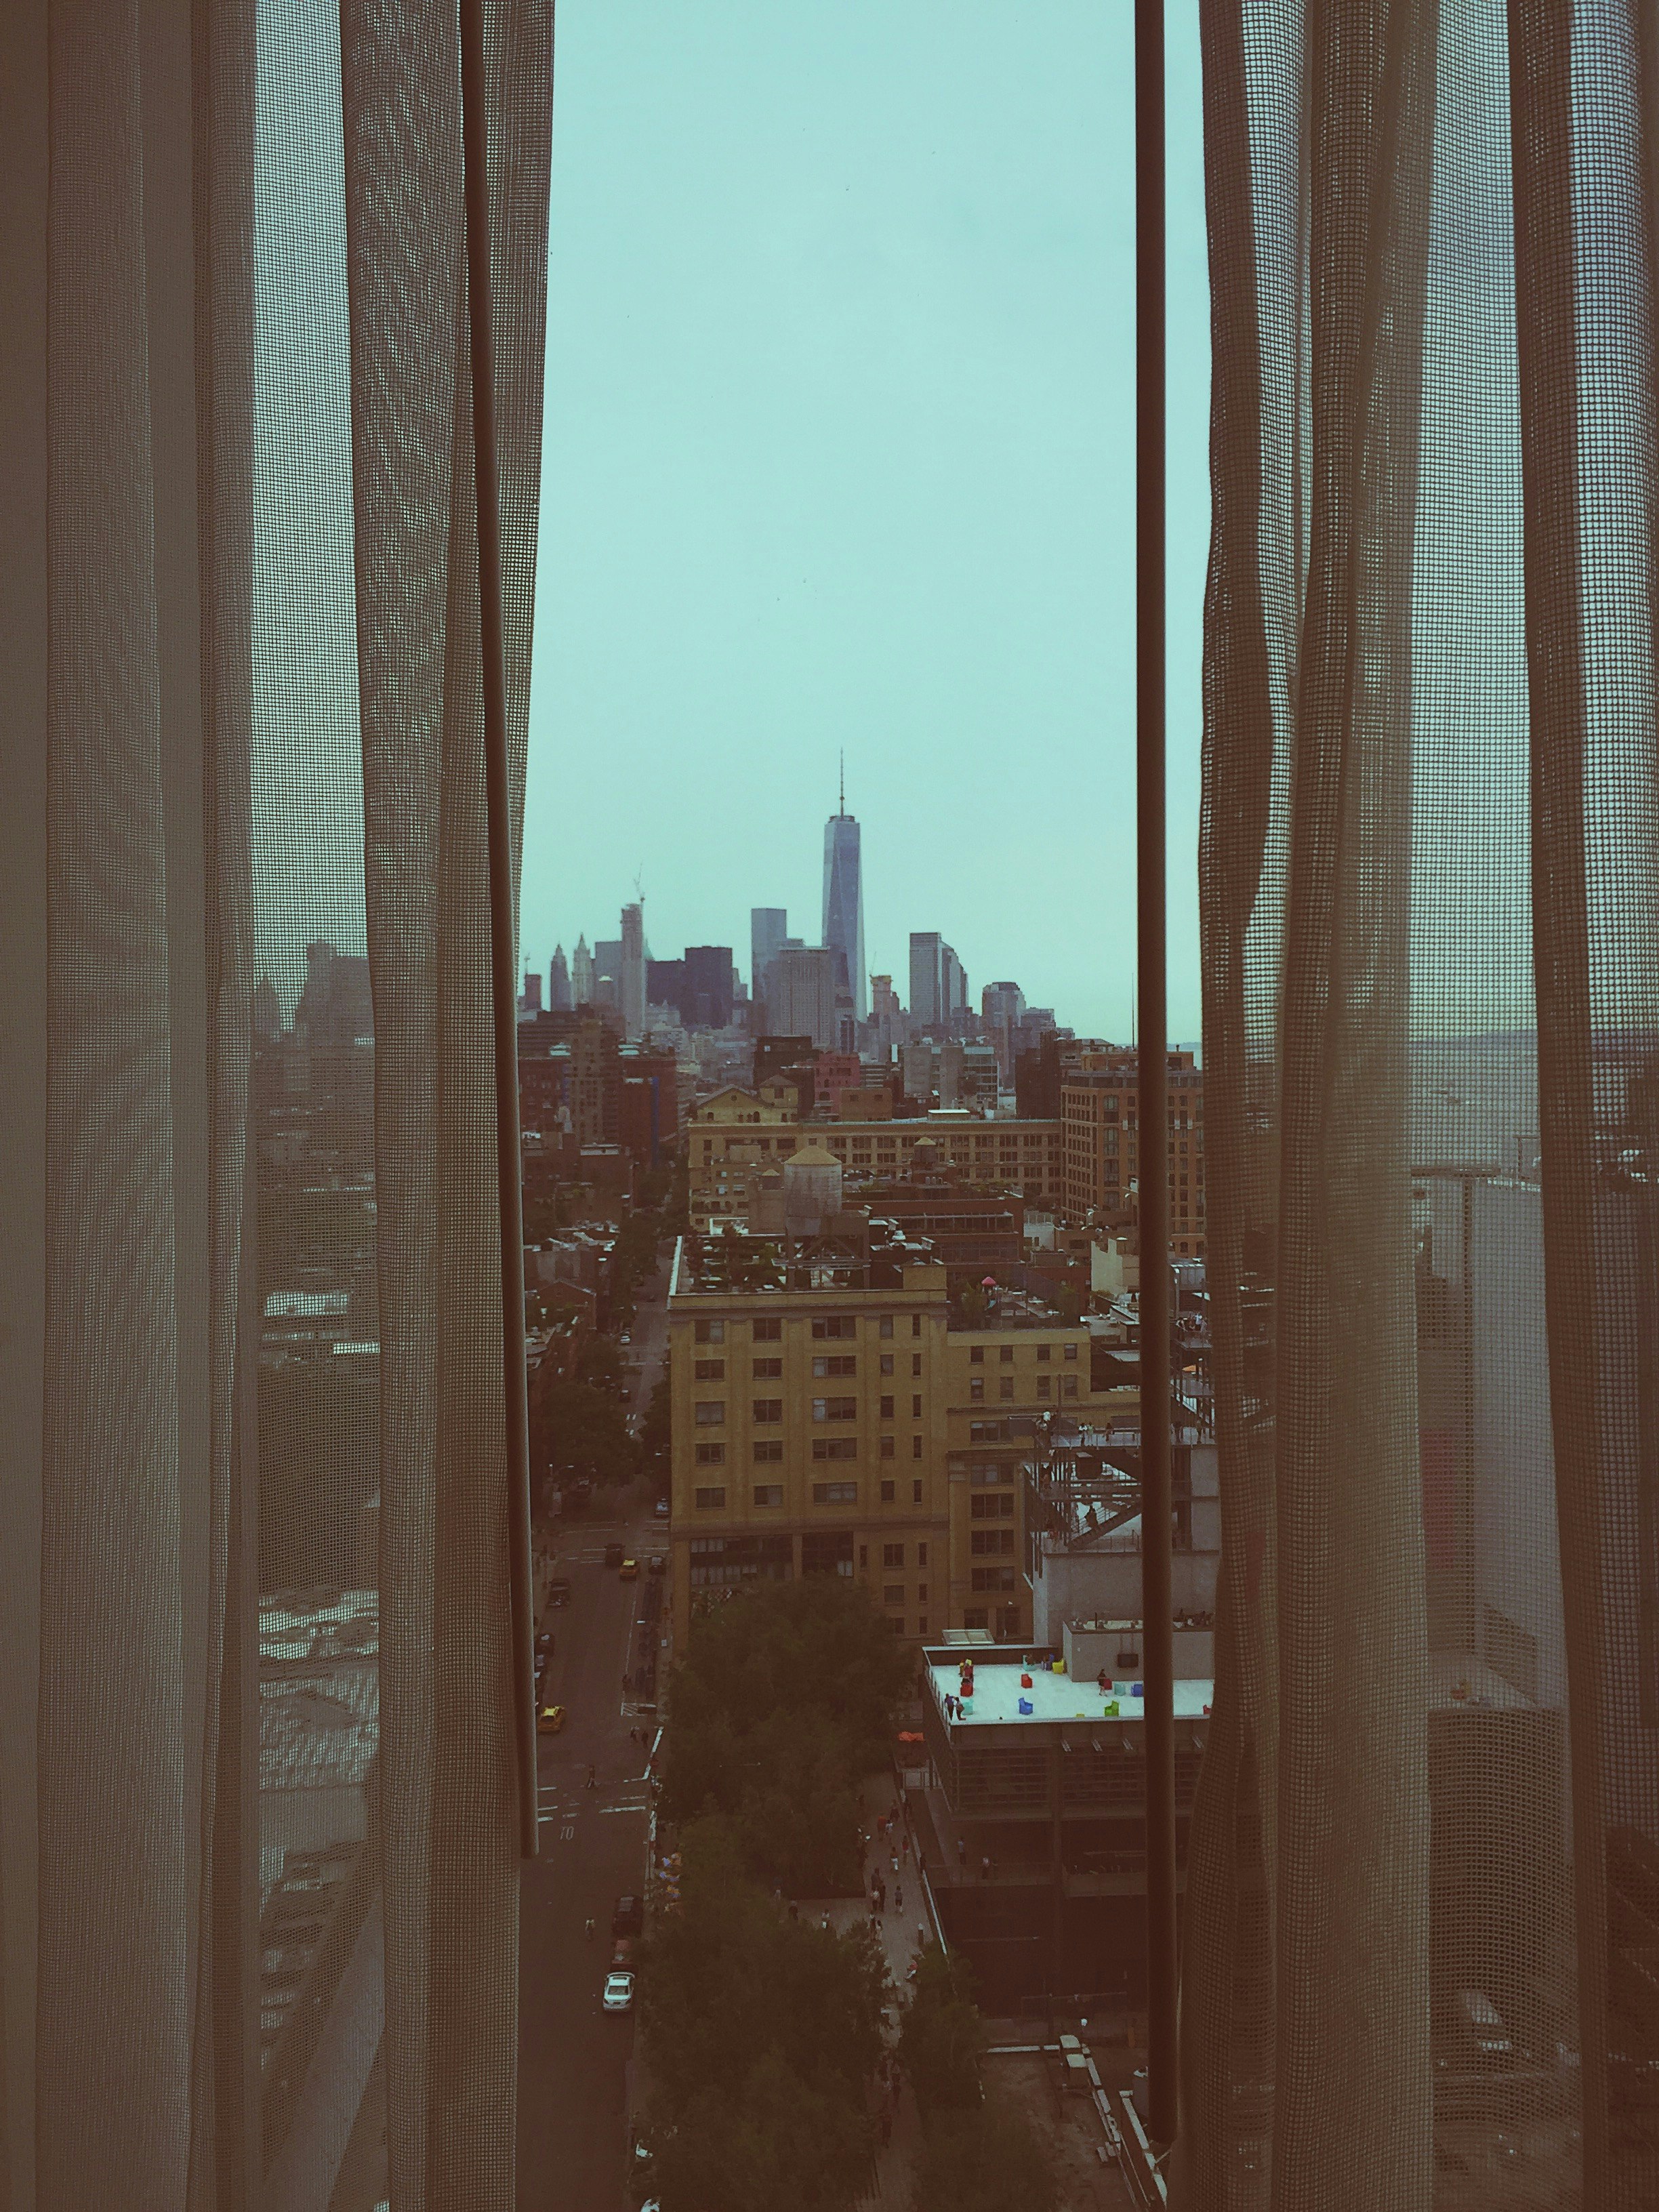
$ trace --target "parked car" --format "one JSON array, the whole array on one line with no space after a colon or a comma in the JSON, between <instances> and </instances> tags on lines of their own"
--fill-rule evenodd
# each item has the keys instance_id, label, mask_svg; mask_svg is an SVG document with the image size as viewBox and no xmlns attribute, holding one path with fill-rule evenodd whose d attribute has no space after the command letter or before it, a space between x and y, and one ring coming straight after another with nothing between
<instances>
[{"instance_id":1,"label":"parked car","mask_svg":"<svg viewBox=\"0 0 1659 2212\"><path fill-rule=\"evenodd\" d=\"M666 1498L659 1498L655 1503L653 1508L653 1516L660 1521L669 1519L671 1511L670 1501Z\"/></svg>"},{"instance_id":2,"label":"parked car","mask_svg":"<svg viewBox=\"0 0 1659 2212\"><path fill-rule=\"evenodd\" d=\"M621 1567L625 1555L625 1547L618 1542L606 1544L604 1554L604 1564L608 1568Z\"/></svg>"},{"instance_id":3,"label":"parked car","mask_svg":"<svg viewBox=\"0 0 1659 2212\"><path fill-rule=\"evenodd\" d=\"M556 1734L562 1731L566 1723L566 1709L561 1705L548 1705L541 1708L538 1721L538 1732L541 1734Z\"/></svg>"},{"instance_id":4,"label":"parked car","mask_svg":"<svg viewBox=\"0 0 1659 2212\"><path fill-rule=\"evenodd\" d=\"M535 1649L538 1662L551 1655L556 1650L556 1640L553 1632L546 1630L539 1632L536 1638Z\"/></svg>"},{"instance_id":5,"label":"parked car","mask_svg":"<svg viewBox=\"0 0 1659 2212\"><path fill-rule=\"evenodd\" d=\"M632 1558L624 1558L620 1564L619 1571L619 1579L625 1580L638 1579L639 1571L638 1561Z\"/></svg>"},{"instance_id":6,"label":"parked car","mask_svg":"<svg viewBox=\"0 0 1659 2212\"><path fill-rule=\"evenodd\" d=\"M665 1573L666 1563L666 1556L659 1553L651 1555L648 1563L648 1573L653 1577L660 1577Z\"/></svg>"},{"instance_id":7,"label":"parked car","mask_svg":"<svg viewBox=\"0 0 1659 2212\"><path fill-rule=\"evenodd\" d=\"M618 1971L631 1970L634 1945L632 1939L624 1937L616 1940L611 1963L612 1970Z\"/></svg>"},{"instance_id":8,"label":"parked car","mask_svg":"<svg viewBox=\"0 0 1659 2212\"><path fill-rule=\"evenodd\" d=\"M555 1577L549 1583L549 1603L555 1607L563 1607L569 1604L571 1595L571 1583L568 1577Z\"/></svg>"},{"instance_id":9,"label":"parked car","mask_svg":"<svg viewBox=\"0 0 1659 2212\"><path fill-rule=\"evenodd\" d=\"M631 2008L634 1992L634 1976L627 1972L613 1972L607 1975L603 1991L603 2009L608 2013L626 2012Z\"/></svg>"},{"instance_id":10,"label":"parked car","mask_svg":"<svg viewBox=\"0 0 1659 2212\"><path fill-rule=\"evenodd\" d=\"M619 1897L613 1914L611 1929L613 1936L636 1936L641 1932L643 1923L643 1906L637 1895L629 1893Z\"/></svg>"},{"instance_id":11,"label":"parked car","mask_svg":"<svg viewBox=\"0 0 1659 2212\"><path fill-rule=\"evenodd\" d=\"M619 1341L622 1346L631 1346L631 1334L624 1332L620 1337Z\"/></svg>"}]
</instances>

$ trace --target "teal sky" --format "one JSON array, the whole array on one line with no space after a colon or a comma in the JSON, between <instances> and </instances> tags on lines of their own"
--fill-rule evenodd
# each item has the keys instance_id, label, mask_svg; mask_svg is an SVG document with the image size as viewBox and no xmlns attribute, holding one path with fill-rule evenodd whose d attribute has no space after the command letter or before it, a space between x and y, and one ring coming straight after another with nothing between
<instances>
[{"instance_id":1,"label":"teal sky","mask_svg":"<svg viewBox=\"0 0 1659 2212\"><path fill-rule=\"evenodd\" d=\"M1133 959L1133 331L1132 39L1130 0L560 0L557 30L544 456L522 915L526 963L544 966L555 941L611 934L640 874L653 952L730 941L746 975L750 906L787 905L794 933L817 940L823 830L844 746L848 807L863 823L867 957L905 982L908 931L937 927L957 947L974 990L1006 975L1079 1031L1127 1036ZM1170 1029L1199 1033L1196 889L1200 611L1207 539L1208 341L1195 9L1176 8L1170 27Z\"/></svg>"}]
</instances>

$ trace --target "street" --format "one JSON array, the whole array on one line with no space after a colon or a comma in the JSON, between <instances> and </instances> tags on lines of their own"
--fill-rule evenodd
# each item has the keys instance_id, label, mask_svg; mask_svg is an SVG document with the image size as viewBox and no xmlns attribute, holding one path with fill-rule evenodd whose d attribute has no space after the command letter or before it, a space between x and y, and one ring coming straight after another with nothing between
<instances>
[{"instance_id":1,"label":"street","mask_svg":"<svg viewBox=\"0 0 1659 2212\"><path fill-rule=\"evenodd\" d=\"M518 2205L522 2212L637 2212L628 2141L628 2075L636 2030L635 2015L605 2015L599 1993L611 1954L611 1917L618 1895L643 1893L647 1833L644 1767L657 1721L636 1709L621 1685L641 1656L635 1625L647 1587L647 1559L668 1547L666 1523L653 1521L649 1486L641 1483L626 1497L599 1492L586 1514L557 1525L558 1572L572 1583L571 1603L541 1616L557 1638L542 1702L564 1705L569 1717L559 1735L538 1737L539 1856L521 1875ZM641 1411L661 1358L665 1279L642 1287L630 1358L643 1353L648 1366L629 1409ZM605 1544L620 1540L640 1562L640 1579L625 1583L602 1564ZM597 1923L591 1941L582 1932L590 1915ZM586 1787L590 1762L596 1769L596 1788ZM630 1741L630 1728L643 1731L644 1745Z\"/></svg>"}]
</instances>

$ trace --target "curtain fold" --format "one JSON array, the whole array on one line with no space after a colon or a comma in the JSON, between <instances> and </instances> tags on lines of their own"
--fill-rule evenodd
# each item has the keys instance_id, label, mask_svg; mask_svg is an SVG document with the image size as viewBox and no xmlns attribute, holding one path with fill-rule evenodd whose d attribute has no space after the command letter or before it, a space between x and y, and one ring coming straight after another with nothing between
<instances>
[{"instance_id":1,"label":"curtain fold","mask_svg":"<svg viewBox=\"0 0 1659 2212\"><path fill-rule=\"evenodd\" d=\"M0 1684L0 2206L34 2212L142 2204L160 2212L509 2207L514 2201L518 1832L507 1591L509 1479L501 1429L501 1288L481 703L455 10L312 0L21 0L0 27L1 234L12 325L0 368L8 428L39 423L40 471L14 450L0 607L9 701L9 952L45 1042L9 1020L4 1455L4 1676ZM521 807L538 511L552 58L548 0L495 0L486 18L512 784Z\"/></svg>"},{"instance_id":2,"label":"curtain fold","mask_svg":"<svg viewBox=\"0 0 1659 2212\"><path fill-rule=\"evenodd\" d=\"M1504 2130L1511 2200L1624 2207L1659 2198L1659 1586L1654 1109L1659 1030L1654 526L1659 499L1653 187L1659 33L1636 5L1482 0L1218 0L1202 12L1213 366L1200 874L1216 1401L1224 1533L1215 1719L1192 1830L1183 1941L1182 2203L1372 2209L1484 2203L1490 2144Z\"/></svg>"}]
</instances>

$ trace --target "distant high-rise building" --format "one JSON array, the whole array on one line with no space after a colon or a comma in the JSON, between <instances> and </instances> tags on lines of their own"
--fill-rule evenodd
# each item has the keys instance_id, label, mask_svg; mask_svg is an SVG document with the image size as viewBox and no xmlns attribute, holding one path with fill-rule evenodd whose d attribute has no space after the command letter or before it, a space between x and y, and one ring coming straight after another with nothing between
<instances>
[{"instance_id":1,"label":"distant high-rise building","mask_svg":"<svg viewBox=\"0 0 1659 2212\"><path fill-rule=\"evenodd\" d=\"M878 1021L896 1018L902 1012L890 975L878 975L871 977L872 1003L872 1017Z\"/></svg>"},{"instance_id":2,"label":"distant high-rise building","mask_svg":"<svg viewBox=\"0 0 1659 2212\"><path fill-rule=\"evenodd\" d=\"M556 945L550 964L548 984L548 1006L550 1011L567 1011L572 1004L571 978L562 945Z\"/></svg>"},{"instance_id":3,"label":"distant high-rise building","mask_svg":"<svg viewBox=\"0 0 1659 2212\"><path fill-rule=\"evenodd\" d=\"M634 902L623 906L621 918L620 961L618 972L619 1001L623 1018L624 1034L630 1040L637 1040L645 1031L646 985L646 962L642 902Z\"/></svg>"},{"instance_id":4,"label":"distant high-rise building","mask_svg":"<svg viewBox=\"0 0 1659 2212\"><path fill-rule=\"evenodd\" d=\"M787 909L758 907L751 909L751 957L750 995L755 1001L763 1002L768 1000L769 974L787 935Z\"/></svg>"},{"instance_id":5,"label":"distant high-rise building","mask_svg":"<svg viewBox=\"0 0 1659 2212\"><path fill-rule=\"evenodd\" d=\"M834 956L836 984L849 996L857 1019L863 1020L867 1012L861 884L860 830L857 819L845 811L843 790L840 811L826 823L823 884L823 944Z\"/></svg>"},{"instance_id":6,"label":"distant high-rise building","mask_svg":"<svg viewBox=\"0 0 1659 2212\"><path fill-rule=\"evenodd\" d=\"M648 959L647 963L646 991L647 1006L672 1007L684 1021L683 1004L684 996L684 960L660 960Z\"/></svg>"},{"instance_id":7,"label":"distant high-rise building","mask_svg":"<svg viewBox=\"0 0 1659 2212\"><path fill-rule=\"evenodd\" d=\"M966 972L954 950L948 944L940 945L939 1021L944 1026L955 1028L968 1011L968 983Z\"/></svg>"},{"instance_id":8,"label":"distant high-rise building","mask_svg":"<svg viewBox=\"0 0 1659 2212\"><path fill-rule=\"evenodd\" d=\"M584 935L580 936L572 960L571 981L574 1004L578 1006L593 1002L594 963Z\"/></svg>"},{"instance_id":9,"label":"distant high-rise building","mask_svg":"<svg viewBox=\"0 0 1659 2212\"><path fill-rule=\"evenodd\" d=\"M688 1026L720 1029L728 1026L732 1018L732 949L726 946L687 947L684 955L685 981L682 1014Z\"/></svg>"},{"instance_id":10,"label":"distant high-rise building","mask_svg":"<svg viewBox=\"0 0 1659 2212\"><path fill-rule=\"evenodd\" d=\"M836 1001L835 957L829 948L783 949L777 958L773 1005L775 1027L782 1034L810 1036L820 1050L832 1049L837 1042Z\"/></svg>"},{"instance_id":11,"label":"distant high-rise building","mask_svg":"<svg viewBox=\"0 0 1659 2212\"><path fill-rule=\"evenodd\" d=\"M909 941L909 1008L912 1020L921 1028L938 1025L941 1018L940 991L942 939L937 932L911 932Z\"/></svg>"},{"instance_id":12,"label":"distant high-rise building","mask_svg":"<svg viewBox=\"0 0 1659 2212\"><path fill-rule=\"evenodd\" d=\"M270 979L266 976L261 978L253 993L252 1006L252 1029L255 1038L262 1042L270 1042L281 1037L283 1029L279 999Z\"/></svg>"},{"instance_id":13,"label":"distant high-rise building","mask_svg":"<svg viewBox=\"0 0 1659 2212\"><path fill-rule=\"evenodd\" d=\"M523 979L523 989L519 1004L520 1012L528 1015L542 1012L542 977L538 970L526 970Z\"/></svg>"}]
</instances>

